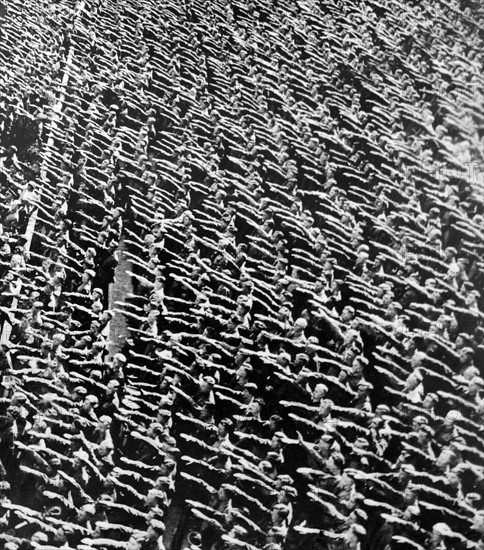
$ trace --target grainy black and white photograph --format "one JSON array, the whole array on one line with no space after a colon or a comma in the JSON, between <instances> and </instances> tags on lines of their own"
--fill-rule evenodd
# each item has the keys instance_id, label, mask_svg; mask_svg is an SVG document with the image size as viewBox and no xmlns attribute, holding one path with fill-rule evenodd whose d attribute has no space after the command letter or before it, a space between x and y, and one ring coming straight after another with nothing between
<instances>
[{"instance_id":1,"label":"grainy black and white photograph","mask_svg":"<svg viewBox=\"0 0 484 550\"><path fill-rule=\"evenodd\" d=\"M0 550L484 550L484 2L471 0L0 0Z\"/></svg>"}]
</instances>

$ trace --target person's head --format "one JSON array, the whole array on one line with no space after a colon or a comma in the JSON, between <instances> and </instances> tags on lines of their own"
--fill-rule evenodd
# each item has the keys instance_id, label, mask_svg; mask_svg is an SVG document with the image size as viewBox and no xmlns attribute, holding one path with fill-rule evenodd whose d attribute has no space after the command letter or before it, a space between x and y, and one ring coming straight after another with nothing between
<instances>
[{"instance_id":1,"label":"person's head","mask_svg":"<svg viewBox=\"0 0 484 550\"><path fill-rule=\"evenodd\" d=\"M150 325L154 326L157 322L158 318L160 314L159 310L155 309L151 309L148 313L147 321Z\"/></svg>"},{"instance_id":2,"label":"person's head","mask_svg":"<svg viewBox=\"0 0 484 550\"><path fill-rule=\"evenodd\" d=\"M368 395L371 391L373 387L373 385L363 380L358 383L357 387L357 391L358 397L364 397Z\"/></svg>"},{"instance_id":3,"label":"person's head","mask_svg":"<svg viewBox=\"0 0 484 550\"><path fill-rule=\"evenodd\" d=\"M385 422L381 415L376 413L371 416L368 426L371 431L375 434L378 434L380 429L383 427Z\"/></svg>"},{"instance_id":4,"label":"person's head","mask_svg":"<svg viewBox=\"0 0 484 550\"><path fill-rule=\"evenodd\" d=\"M200 379L199 384L199 390L201 394L209 394L214 386L215 385L215 381L213 377L209 376L205 376Z\"/></svg>"},{"instance_id":5,"label":"person's head","mask_svg":"<svg viewBox=\"0 0 484 550\"><path fill-rule=\"evenodd\" d=\"M465 299L465 303L467 307L473 306L479 300L481 295L480 295L479 291L476 290L472 290L466 295Z\"/></svg>"},{"instance_id":6,"label":"person's head","mask_svg":"<svg viewBox=\"0 0 484 550\"><path fill-rule=\"evenodd\" d=\"M148 491L145 498L145 507L150 509L157 506L163 507L163 503L166 499L166 493L162 490L158 488L153 488Z\"/></svg>"},{"instance_id":7,"label":"person's head","mask_svg":"<svg viewBox=\"0 0 484 550\"><path fill-rule=\"evenodd\" d=\"M40 301L35 301L32 306L32 311L34 314L43 311L44 307L43 303Z\"/></svg>"},{"instance_id":8,"label":"person's head","mask_svg":"<svg viewBox=\"0 0 484 550\"><path fill-rule=\"evenodd\" d=\"M283 504L276 504L276 505L272 507L272 519L273 523L279 524L283 521L286 520L289 515L290 511L289 507L287 505Z\"/></svg>"},{"instance_id":9,"label":"person's head","mask_svg":"<svg viewBox=\"0 0 484 550\"><path fill-rule=\"evenodd\" d=\"M344 465L344 456L340 453L334 453L327 459L326 464L327 470L333 475L340 474Z\"/></svg>"},{"instance_id":10,"label":"person's head","mask_svg":"<svg viewBox=\"0 0 484 550\"><path fill-rule=\"evenodd\" d=\"M369 443L367 439L363 437L359 437L355 440L354 444L354 448L358 449L367 450L369 447Z\"/></svg>"},{"instance_id":11,"label":"person's head","mask_svg":"<svg viewBox=\"0 0 484 550\"><path fill-rule=\"evenodd\" d=\"M422 402L422 408L429 410L433 409L437 403L438 402L438 398L437 394L433 393L429 393L427 394L426 394Z\"/></svg>"},{"instance_id":12,"label":"person's head","mask_svg":"<svg viewBox=\"0 0 484 550\"><path fill-rule=\"evenodd\" d=\"M146 538L149 540L158 540L164 534L165 530L165 524L161 521L156 519L152 519L149 523L148 528L146 532Z\"/></svg>"},{"instance_id":13,"label":"person's head","mask_svg":"<svg viewBox=\"0 0 484 550\"><path fill-rule=\"evenodd\" d=\"M319 402L321 403L320 404L318 410L318 414L320 418L325 418L330 415L331 412L334 406L334 402L332 400L328 399L324 399Z\"/></svg>"},{"instance_id":14,"label":"person's head","mask_svg":"<svg viewBox=\"0 0 484 550\"><path fill-rule=\"evenodd\" d=\"M99 401L97 397L91 394L92 395L87 395L84 400L82 405L82 409L85 411L90 411L94 409L99 403Z\"/></svg>"},{"instance_id":15,"label":"person's head","mask_svg":"<svg viewBox=\"0 0 484 550\"><path fill-rule=\"evenodd\" d=\"M106 390L106 395L112 395L116 393L119 390L120 386L120 382L117 380L113 379L108 382Z\"/></svg>"},{"instance_id":16,"label":"person's head","mask_svg":"<svg viewBox=\"0 0 484 550\"><path fill-rule=\"evenodd\" d=\"M252 368L249 363L245 363L239 367L236 372L235 375L236 380L238 384L242 385L248 382L249 381L250 373L252 372Z\"/></svg>"},{"instance_id":17,"label":"person's head","mask_svg":"<svg viewBox=\"0 0 484 550\"><path fill-rule=\"evenodd\" d=\"M342 322L347 323L349 323L354 319L355 315L355 309L351 306L345 306L342 312L340 317Z\"/></svg>"},{"instance_id":18,"label":"person's head","mask_svg":"<svg viewBox=\"0 0 484 550\"><path fill-rule=\"evenodd\" d=\"M459 352L459 360L462 367L466 366L470 366L473 364L474 354L474 350L470 347L463 347Z\"/></svg>"},{"instance_id":19,"label":"person's head","mask_svg":"<svg viewBox=\"0 0 484 550\"><path fill-rule=\"evenodd\" d=\"M257 391L257 385L254 383L245 383L243 387L242 394L242 399L244 403L248 404L255 395L256 395Z\"/></svg>"},{"instance_id":20,"label":"person's head","mask_svg":"<svg viewBox=\"0 0 484 550\"><path fill-rule=\"evenodd\" d=\"M482 344L484 341L484 327L479 326L478 328L477 326L473 332L473 341L478 345Z\"/></svg>"},{"instance_id":21,"label":"person's head","mask_svg":"<svg viewBox=\"0 0 484 550\"><path fill-rule=\"evenodd\" d=\"M99 419L99 427L104 430L108 430L110 427L112 423L112 419L111 417L106 415L102 415Z\"/></svg>"},{"instance_id":22,"label":"person's head","mask_svg":"<svg viewBox=\"0 0 484 550\"><path fill-rule=\"evenodd\" d=\"M478 510L474 515L472 522L472 529L476 531L482 535L484 535L484 510Z\"/></svg>"},{"instance_id":23,"label":"person's head","mask_svg":"<svg viewBox=\"0 0 484 550\"><path fill-rule=\"evenodd\" d=\"M444 523L435 523L432 529L431 536L432 542L441 542L447 537L452 535L452 531L448 525Z\"/></svg>"},{"instance_id":24,"label":"person's head","mask_svg":"<svg viewBox=\"0 0 484 550\"><path fill-rule=\"evenodd\" d=\"M81 401L85 398L87 394L87 389L82 386L77 386L72 390L71 397L73 401L77 402Z\"/></svg>"},{"instance_id":25,"label":"person's head","mask_svg":"<svg viewBox=\"0 0 484 550\"><path fill-rule=\"evenodd\" d=\"M391 290L387 290L383 295L381 299L382 305L387 308L388 308L393 301L395 296L393 292Z\"/></svg>"},{"instance_id":26,"label":"person's head","mask_svg":"<svg viewBox=\"0 0 484 550\"><path fill-rule=\"evenodd\" d=\"M294 365L294 369L298 372L303 368L306 366L309 361L309 356L305 353L298 353L295 358Z\"/></svg>"},{"instance_id":27,"label":"person's head","mask_svg":"<svg viewBox=\"0 0 484 550\"><path fill-rule=\"evenodd\" d=\"M56 531L53 536L54 542L59 543L67 543L68 541L68 535L71 534L72 530L71 529L68 525L63 525L65 526L60 526ZM52 512L49 513L52 515Z\"/></svg>"},{"instance_id":28,"label":"person's head","mask_svg":"<svg viewBox=\"0 0 484 550\"><path fill-rule=\"evenodd\" d=\"M402 463L399 470L398 477L402 482L406 482L411 479L411 478L416 472L415 467L411 464L406 463Z\"/></svg>"},{"instance_id":29,"label":"person's head","mask_svg":"<svg viewBox=\"0 0 484 550\"><path fill-rule=\"evenodd\" d=\"M218 425L218 432L220 436L224 437L230 434L233 430L234 425L232 421L228 418L225 418L220 421Z\"/></svg>"},{"instance_id":30,"label":"person's head","mask_svg":"<svg viewBox=\"0 0 484 550\"><path fill-rule=\"evenodd\" d=\"M456 248L452 247L446 247L444 251L444 260L447 262L454 259L457 255L457 251Z\"/></svg>"},{"instance_id":31,"label":"person's head","mask_svg":"<svg viewBox=\"0 0 484 550\"><path fill-rule=\"evenodd\" d=\"M427 425L422 425L417 432L417 440L420 445L425 445L429 443L434 434L433 430Z\"/></svg>"},{"instance_id":32,"label":"person's head","mask_svg":"<svg viewBox=\"0 0 484 550\"><path fill-rule=\"evenodd\" d=\"M241 317L245 316L250 310L250 308L248 304L247 303L239 302L236 309L236 315L237 315Z\"/></svg>"},{"instance_id":33,"label":"person's head","mask_svg":"<svg viewBox=\"0 0 484 550\"><path fill-rule=\"evenodd\" d=\"M441 451L436 460L436 464L437 468L442 471L446 471L448 467L452 467L455 462L456 458L456 454L450 449L448 447L444 447Z\"/></svg>"},{"instance_id":34,"label":"person's head","mask_svg":"<svg viewBox=\"0 0 484 550\"><path fill-rule=\"evenodd\" d=\"M478 369L474 366L469 366L464 370L462 374L463 378L469 382L474 378L474 377L479 376L479 369Z\"/></svg>"},{"instance_id":35,"label":"person's head","mask_svg":"<svg viewBox=\"0 0 484 550\"><path fill-rule=\"evenodd\" d=\"M344 365L352 365L355 359L361 351L359 344L358 346L355 342L350 345L345 347L342 353L341 358Z\"/></svg>"},{"instance_id":36,"label":"person's head","mask_svg":"<svg viewBox=\"0 0 484 550\"><path fill-rule=\"evenodd\" d=\"M448 411L444 419L444 424L448 426L453 426L461 417L461 412L455 409L451 409L453 410Z\"/></svg>"},{"instance_id":37,"label":"person's head","mask_svg":"<svg viewBox=\"0 0 484 550\"><path fill-rule=\"evenodd\" d=\"M413 372L407 377L405 385L405 390L407 391L411 391L416 389L422 382L422 376L418 370Z\"/></svg>"},{"instance_id":38,"label":"person's head","mask_svg":"<svg viewBox=\"0 0 484 550\"><path fill-rule=\"evenodd\" d=\"M365 366L369 365L368 364L368 360L365 357L361 356L356 356L353 361L351 365L351 372L353 376L358 377L363 376Z\"/></svg>"},{"instance_id":39,"label":"person's head","mask_svg":"<svg viewBox=\"0 0 484 550\"><path fill-rule=\"evenodd\" d=\"M387 415L390 414L390 408L385 404L379 404L375 409L375 414L376 416L381 418L385 416L383 415Z\"/></svg>"},{"instance_id":40,"label":"person's head","mask_svg":"<svg viewBox=\"0 0 484 550\"><path fill-rule=\"evenodd\" d=\"M484 389L484 380L483 378L479 376L475 376L469 381L468 392L471 396L475 396Z\"/></svg>"},{"instance_id":41,"label":"person's head","mask_svg":"<svg viewBox=\"0 0 484 550\"><path fill-rule=\"evenodd\" d=\"M92 292L92 297L93 301L95 301L102 300L103 296L103 291L99 288L94 288Z\"/></svg>"},{"instance_id":42,"label":"person's head","mask_svg":"<svg viewBox=\"0 0 484 550\"><path fill-rule=\"evenodd\" d=\"M165 431L166 427L161 424L157 422L151 422L147 430L147 435L150 437L157 437L163 439L164 436L166 432Z\"/></svg>"},{"instance_id":43,"label":"person's head","mask_svg":"<svg viewBox=\"0 0 484 550\"><path fill-rule=\"evenodd\" d=\"M323 272L329 274L334 271L334 265L336 264L336 260L333 258L327 258L323 265Z\"/></svg>"},{"instance_id":44,"label":"person's head","mask_svg":"<svg viewBox=\"0 0 484 550\"><path fill-rule=\"evenodd\" d=\"M324 455L329 453L334 443L334 440L332 436L325 434L320 437L318 441L317 446L319 452Z\"/></svg>"},{"instance_id":45,"label":"person's head","mask_svg":"<svg viewBox=\"0 0 484 550\"><path fill-rule=\"evenodd\" d=\"M353 329L348 329L345 333L343 339L343 343L345 347L347 347L351 346L354 342L358 340L359 336L359 334L357 330Z\"/></svg>"},{"instance_id":46,"label":"person's head","mask_svg":"<svg viewBox=\"0 0 484 550\"><path fill-rule=\"evenodd\" d=\"M294 328L295 332L299 333L303 333L306 328L308 323L307 322L305 318L299 317L294 323Z\"/></svg>"},{"instance_id":47,"label":"person's head","mask_svg":"<svg viewBox=\"0 0 484 550\"><path fill-rule=\"evenodd\" d=\"M359 546L366 535L366 529L362 525L354 523L344 532L344 540L348 550L352 550L360 547Z\"/></svg>"},{"instance_id":48,"label":"person's head","mask_svg":"<svg viewBox=\"0 0 484 550\"><path fill-rule=\"evenodd\" d=\"M278 355L277 360L278 364L279 364L284 367L290 366L289 365L291 361L291 356L287 353L283 352Z\"/></svg>"},{"instance_id":49,"label":"person's head","mask_svg":"<svg viewBox=\"0 0 484 550\"><path fill-rule=\"evenodd\" d=\"M404 501L406 505L413 504L416 500L418 497L418 487L411 483L409 483L406 487L403 494Z\"/></svg>"},{"instance_id":50,"label":"person's head","mask_svg":"<svg viewBox=\"0 0 484 550\"><path fill-rule=\"evenodd\" d=\"M96 508L94 504L86 504L82 506L78 509L77 516L77 521L82 524L83 523L94 519L96 512Z\"/></svg>"},{"instance_id":51,"label":"person's head","mask_svg":"<svg viewBox=\"0 0 484 550\"><path fill-rule=\"evenodd\" d=\"M315 387L312 393L312 402L318 404L326 395L328 391L328 387L324 384L322 383L318 383Z\"/></svg>"},{"instance_id":52,"label":"person's head","mask_svg":"<svg viewBox=\"0 0 484 550\"><path fill-rule=\"evenodd\" d=\"M288 485L284 485L281 489L279 493L277 501L280 503L282 503L286 504L291 502L295 500L297 496L297 490L293 487Z\"/></svg>"},{"instance_id":53,"label":"person's head","mask_svg":"<svg viewBox=\"0 0 484 550\"><path fill-rule=\"evenodd\" d=\"M460 481L460 476L459 472L454 469L452 470L448 470L446 474L446 480L449 485L453 487L455 487L459 485L461 480Z\"/></svg>"},{"instance_id":54,"label":"person's head","mask_svg":"<svg viewBox=\"0 0 484 550\"><path fill-rule=\"evenodd\" d=\"M273 414L269 419L269 430L273 433L277 431L281 428L282 424L282 417L277 414Z\"/></svg>"},{"instance_id":55,"label":"person's head","mask_svg":"<svg viewBox=\"0 0 484 550\"><path fill-rule=\"evenodd\" d=\"M261 411L263 402L259 399L253 399L248 405L246 410L248 416L252 416L255 417L259 416L259 415Z\"/></svg>"},{"instance_id":56,"label":"person's head","mask_svg":"<svg viewBox=\"0 0 484 550\"><path fill-rule=\"evenodd\" d=\"M48 535L40 531L36 531L32 536L31 539L31 543L35 543L40 545L44 544L44 545L48 544L49 539Z\"/></svg>"},{"instance_id":57,"label":"person's head","mask_svg":"<svg viewBox=\"0 0 484 550\"><path fill-rule=\"evenodd\" d=\"M392 302L388 305L387 310L387 316L390 320L394 320L397 317L402 313L402 306L397 302Z\"/></svg>"},{"instance_id":58,"label":"person's head","mask_svg":"<svg viewBox=\"0 0 484 550\"><path fill-rule=\"evenodd\" d=\"M140 541L134 536L131 536L129 540L127 541L126 546L126 550L141 550L142 546Z\"/></svg>"},{"instance_id":59,"label":"person's head","mask_svg":"<svg viewBox=\"0 0 484 550\"><path fill-rule=\"evenodd\" d=\"M322 280L317 280L315 284L314 285L313 291L317 294L321 293L323 291L324 287Z\"/></svg>"},{"instance_id":60,"label":"person's head","mask_svg":"<svg viewBox=\"0 0 484 550\"><path fill-rule=\"evenodd\" d=\"M247 358L245 354L239 350L238 350L235 356L234 361L235 365L238 367L239 367L245 362Z\"/></svg>"},{"instance_id":61,"label":"person's head","mask_svg":"<svg viewBox=\"0 0 484 550\"><path fill-rule=\"evenodd\" d=\"M125 355L121 353L116 353L113 358L112 364L112 368L120 368L124 366L126 364L127 360Z\"/></svg>"},{"instance_id":62,"label":"person's head","mask_svg":"<svg viewBox=\"0 0 484 550\"><path fill-rule=\"evenodd\" d=\"M99 445L96 451L97 454L99 458L105 458L109 456L113 451L114 449L112 443L105 440L104 439Z\"/></svg>"}]
</instances>

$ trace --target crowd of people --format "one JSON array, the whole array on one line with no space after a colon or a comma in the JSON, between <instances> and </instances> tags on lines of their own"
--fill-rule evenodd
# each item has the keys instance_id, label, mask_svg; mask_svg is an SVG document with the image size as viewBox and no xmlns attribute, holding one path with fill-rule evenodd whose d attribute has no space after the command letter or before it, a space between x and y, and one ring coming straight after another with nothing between
<instances>
[{"instance_id":1,"label":"crowd of people","mask_svg":"<svg viewBox=\"0 0 484 550\"><path fill-rule=\"evenodd\" d=\"M484 422L483 207L483 14L478 1L315 0L164 0L60 0L54 3L12 0L0 6L0 105L1 280L0 541L5 550L52 548L157 550L445 550L484 549ZM120 266L130 280L121 300L113 300L113 285L119 285ZM113 326L122 319L127 332L122 342L113 340Z\"/></svg>"}]
</instances>

